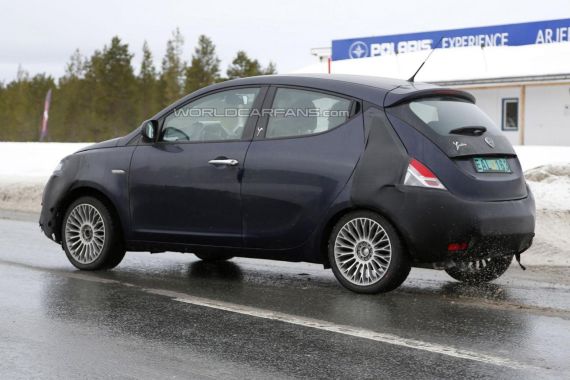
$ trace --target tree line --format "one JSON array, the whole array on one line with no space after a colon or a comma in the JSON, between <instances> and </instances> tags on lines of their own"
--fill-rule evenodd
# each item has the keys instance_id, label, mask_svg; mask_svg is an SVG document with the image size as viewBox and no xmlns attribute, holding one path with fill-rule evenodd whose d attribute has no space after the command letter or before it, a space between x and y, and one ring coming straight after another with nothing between
<instances>
[{"instance_id":1,"label":"tree line","mask_svg":"<svg viewBox=\"0 0 570 380\"><path fill-rule=\"evenodd\" d=\"M0 82L0 141L37 141L43 112L44 100L48 90L52 89L52 98L49 116L49 128L48 141L98 141L123 135L131 131L143 121L184 95L211 84L236 78L276 73L276 66L271 62L265 67L242 51L238 51L223 76L215 46L211 39L204 35L199 37L189 62L185 61L183 54L184 38L177 28L167 42L165 53L160 68L155 67L152 53L147 43L143 44L141 65L136 71L132 64L133 54L126 43L116 36L101 50L97 50L89 57L84 57L79 50L75 51L66 65L65 74L57 80L46 74L30 75L20 68L16 79L6 84Z\"/></svg>"}]
</instances>

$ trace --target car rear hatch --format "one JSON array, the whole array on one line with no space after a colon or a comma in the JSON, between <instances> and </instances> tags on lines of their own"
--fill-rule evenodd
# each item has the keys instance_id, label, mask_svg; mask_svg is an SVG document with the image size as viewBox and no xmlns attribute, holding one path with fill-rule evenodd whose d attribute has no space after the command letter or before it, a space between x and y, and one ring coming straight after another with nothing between
<instances>
[{"instance_id":1,"label":"car rear hatch","mask_svg":"<svg viewBox=\"0 0 570 380\"><path fill-rule=\"evenodd\" d=\"M463 92L452 90L433 90L413 93L408 96L401 96L386 107L388 118L403 142L410 156L418 160L432 170L450 192L467 199L482 201L497 201L519 199L526 197L527 193L523 172L513 147L508 140L487 116L475 104L472 96Z\"/></svg>"}]
</instances>

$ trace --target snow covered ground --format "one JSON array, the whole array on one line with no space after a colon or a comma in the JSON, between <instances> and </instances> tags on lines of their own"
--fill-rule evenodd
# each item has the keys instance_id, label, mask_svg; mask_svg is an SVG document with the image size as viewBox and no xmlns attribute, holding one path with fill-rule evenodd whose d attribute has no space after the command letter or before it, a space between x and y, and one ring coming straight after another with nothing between
<instances>
[{"instance_id":1,"label":"snow covered ground","mask_svg":"<svg viewBox=\"0 0 570 380\"><path fill-rule=\"evenodd\" d=\"M28 182L45 183L60 160L66 156L92 143L58 143L12 142L0 142L0 181L13 183ZM540 166L556 164L570 164L570 147L552 146L514 146L522 164L523 170L527 171ZM567 172L562 174L568 176Z\"/></svg>"},{"instance_id":2,"label":"snow covered ground","mask_svg":"<svg viewBox=\"0 0 570 380\"><path fill-rule=\"evenodd\" d=\"M537 207L537 234L532 251L525 255L525 262L532 265L570 265L570 192L570 147L550 146L515 146L528 182L535 196ZM57 164L62 158L90 144L87 143L16 143L0 142L0 209L34 212L39 212L43 187Z\"/></svg>"},{"instance_id":3,"label":"snow covered ground","mask_svg":"<svg viewBox=\"0 0 570 380\"><path fill-rule=\"evenodd\" d=\"M61 159L91 144L89 143L22 143L0 142L0 181L7 183L19 183L23 182L32 183L45 183Z\"/></svg>"},{"instance_id":4,"label":"snow covered ground","mask_svg":"<svg viewBox=\"0 0 570 380\"><path fill-rule=\"evenodd\" d=\"M0 209L33 212L39 212L41 205L41 197L44 186L59 161L64 157L90 144L87 143L22 143L0 142Z\"/></svg>"}]
</instances>

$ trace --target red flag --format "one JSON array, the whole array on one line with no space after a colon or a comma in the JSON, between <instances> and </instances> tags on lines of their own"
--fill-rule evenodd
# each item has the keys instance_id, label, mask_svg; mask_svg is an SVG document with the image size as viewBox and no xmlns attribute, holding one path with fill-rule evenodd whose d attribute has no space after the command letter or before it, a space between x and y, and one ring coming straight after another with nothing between
<instances>
[{"instance_id":1,"label":"red flag","mask_svg":"<svg viewBox=\"0 0 570 380\"><path fill-rule=\"evenodd\" d=\"M52 93L51 89L49 89L46 95L44 106L44 110L42 120L40 135L40 142L43 142L44 140L47 136L48 132L48 127L49 109L51 101L51 93Z\"/></svg>"}]
</instances>

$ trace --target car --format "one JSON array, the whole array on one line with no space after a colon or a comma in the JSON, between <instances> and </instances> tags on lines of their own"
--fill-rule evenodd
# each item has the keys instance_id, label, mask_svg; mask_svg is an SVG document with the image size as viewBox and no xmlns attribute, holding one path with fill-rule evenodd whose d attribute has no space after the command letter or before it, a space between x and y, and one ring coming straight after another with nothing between
<instances>
[{"instance_id":1,"label":"car","mask_svg":"<svg viewBox=\"0 0 570 380\"><path fill-rule=\"evenodd\" d=\"M474 96L461 90L402 80L338 74L260 76L231 80L198 90L167 107L126 136L91 145L61 160L44 190L40 225L45 235L61 245L71 264L82 270L103 270L117 267L127 251L172 251L193 253L206 262L241 257L315 263L331 269L342 286L359 293L377 293L393 290L404 282L413 266L444 270L456 280L471 283L490 282L503 274L515 258L531 246L535 227L535 200L525 181L517 155L509 141L475 104Z\"/></svg>"}]
</instances>

